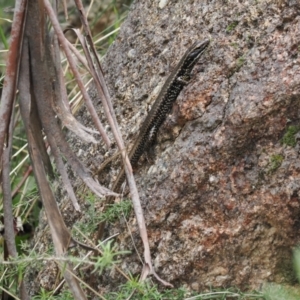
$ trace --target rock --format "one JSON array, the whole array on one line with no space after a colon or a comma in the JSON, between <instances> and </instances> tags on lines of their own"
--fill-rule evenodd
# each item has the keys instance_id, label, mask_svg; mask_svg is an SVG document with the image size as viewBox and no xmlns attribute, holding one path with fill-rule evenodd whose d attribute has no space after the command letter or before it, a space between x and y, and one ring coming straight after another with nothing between
<instances>
[{"instance_id":1,"label":"rock","mask_svg":"<svg viewBox=\"0 0 300 300\"><path fill-rule=\"evenodd\" d=\"M164 126L160 129L152 160L142 160L135 174L144 210L154 265L159 276L178 287L183 286L199 291L204 289L235 286L241 289L258 289L263 282L293 283L292 250L299 242L300 230L300 182L299 145L291 146L282 142L284 135L290 132L291 126L299 126L300 114L300 63L299 52L300 30L300 7L297 1L205 1L164 1L160 8L156 0L135 1L118 37L111 47L104 62L104 68L119 123L127 144L131 143L166 78L188 47L196 40L211 39L211 45L194 69L192 79L179 96L172 113L172 127ZM142 266L132 244L131 234L141 257L143 250L133 215L127 227L122 223L108 229L107 236L116 231L121 232L117 239L121 248L131 250L132 254L124 258L122 265L126 266L126 271L138 275ZM112 290L125 280L117 273L103 275L98 284ZM104 154L102 146L92 146L93 156L86 160L91 168L100 166ZM106 183L117 173L115 169L100 176ZM90 150L79 141L75 146L90 152ZM102 110L99 101L95 100L100 116ZM298 142L297 131L291 138ZM86 123L92 124L90 120L83 114Z\"/></svg>"},{"instance_id":2,"label":"rock","mask_svg":"<svg viewBox=\"0 0 300 300\"><path fill-rule=\"evenodd\" d=\"M137 1L133 5L127 20L123 25L120 34L108 53L105 63L105 69L119 120L125 136L132 136L145 117L150 97L152 104L157 94L156 86L161 86L188 46L197 40L211 38L211 46L195 68L192 80L180 95L175 105L172 117L177 134L162 140L169 128L161 128L155 148L155 160L150 162L143 160L135 175L144 207L149 236L156 269L160 276L178 286L183 285L201 290L211 287L234 286L241 288L258 288L264 281L290 282L293 277L291 264L293 247L299 242L299 192L300 186L298 145L291 147L280 142L291 125L299 125L300 91L300 63L298 51L300 36L299 4L288 1L247 1L242 3L213 1L208 3L189 1L170 3L160 10L153 1ZM130 240L126 233L121 239L130 248ZM115 86L114 82L122 82L122 91ZM126 54L133 49L136 55L132 58ZM227 272L218 274L213 271L219 268ZM128 260L136 260L134 253Z\"/></svg>"}]
</instances>

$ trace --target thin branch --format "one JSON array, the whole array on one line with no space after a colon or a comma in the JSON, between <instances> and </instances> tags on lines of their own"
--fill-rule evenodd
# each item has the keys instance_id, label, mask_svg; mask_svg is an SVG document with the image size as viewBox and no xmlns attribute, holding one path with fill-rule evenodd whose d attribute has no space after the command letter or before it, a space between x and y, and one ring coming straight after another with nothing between
<instances>
[{"instance_id":1,"label":"thin branch","mask_svg":"<svg viewBox=\"0 0 300 300\"><path fill-rule=\"evenodd\" d=\"M22 61L20 75L19 90L20 88L20 108L23 121L25 126L28 142L29 151L37 184L45 208L56 253L58 257L62 256L68 248L69 243L71 239L71 235L68 230L63 220L59 210L54 196L49 184L46 173L41 150L38 145L37 141L41 139L40 134L40 130L38 126L33 126L34 120L31 119L36 116L31 112L35 110L34 106L33 97L30 96L33 89L39 87L39 82L35 82L36 86L31 86L30 79L32 72L37 72L37 70L30 72L30 61L28 40L27 39L27 35L23 42ZM65 271L70 267L68 266L63 272L75 299L86 299L86 298L77 280ZM28 10L29 15L26 30L28 33L32 31L32 26L36 26L35 21L32 15L38 18L38 9L33 2L30 2ZM40 49L38 46L36 50L40 53ZM36 58L39 58L38 54Z\"/></svg>"},{"instance_id":2,"label":"thin branch","mask_svg":"<svg viewBox=\"0 0 300 300\"><path fill-rule=\"evenodd\" d=\"M2 164L3 170L2 168L3 198L3 202L4 224L5 230L4 235L5 241L9 256L13 257L17 257L18 253L17 252L15 241L15 234L14 221L12 201L11 187L10 178L10 167L12 147L13 131L13 117L14 109L12 109L11 114L9 118L10 122L8 133L8 142L7 147L4 148L2 159ZM29 297L23 281L23 279L20 284L20 292L22 300L29 300Z\"/></svg>"},{"instance_id":3,"label":"thin branch","mask_svg":"<svg viewBox=\"0 0 300 300\"><path fill-rule=\"evenodd\" d=\"M4 292L9 295L14 299L17 300L22 300L15 295L11 293L6 289L4 287L0 286L0 288L2 291L3 292Z\"/></svg>"},{"instance_id":4,"label":"thin branch","mask_svg":"<svg viewBox=\"0 0 300 300\"><path fill-rule=\"evenodd\" d=\"M81 123L77 121L75 117L72 115L69 102L67 96L66 87L62 70L61 65L60 53L57 38L55 34L52 34L51 45L51 54L54 65L55 70L58 78L57 83L58 87L55 91L56 96L54 99L56 103L53 103L53 107L56 113L64 126L65 126L71 131L72 131L83 140L87 142L97 143L96 139L91 135L87 132L99 134L99 132L85 127Z\"/></svg>"},{"instance_id":5,"label":"thin branch","mask_svg":"<svg viewBox=\"0 0 300 300\"><path fill-rule=\"evenodd\" d=\"M9 255L13 257L17 257L17 253L15 241L15 236L14 223L13 210L11 192L11 186L9 172L10 174L10 160L12 145L12 123L14 122L10 122L9 130L8 145L4 148L2 160L3 166L2 172L3 194L3 203L4 223L5 231L4 235ZM12 115L10 119L12 121Z\"/></svg>"},{"instance_id":6,"label":"thin branch","mask_svg":"<svg viewBox=\"0 0 300 300\"><path fill-rule=\"evenodd\" d=\"M90 71L88 66L87 63L86 59L82 56L75 46L67 40L68 46L69 44L70 49L81 63L86 69L86 70ZM69 30L75 31L74 30L76 29L70 28L72 29L68 29L64 30L64 33L68 31Z\"/></svg>"},{"instance_id":7,"label":"thin branch","mask_svg":"<svg viewBox=\"0 0 300 300\"><path fill-rule=\"evenodd\" d=\"M0 160L2 159L5 137L6 139L12 109L15 96L17 81L18 76L20 47L23 33L23 25L25 18L25 11L27 3L27 0L16 1L16 3L14 10L14 15L10 39L10 43L6 67L6 73L4 81L0 105ZM0 167L1 170L1 164Z\"/></svg>"},{"instance_id":8,"label":"thin branch","mask_svg":"<svg viewBox=\"0 0 300 300\"><path fill-rule=\"evenodd\" d=\"M14 198L16 196L20 189L23 185L24 183L31 174L32 172L32 167L30 164L27 169L21 180L15 188L12 193L12 198Z\"/></svg>"},{"instance_id":9,"label":"thin branch","mask_svg":"<svg viewBox=\"0 0 300 300\"><path fill-rule=\"evenodd\" d=\"M94 254L95 251L102 251L99 248L101 244L102 244L108 240L112 239L113 238L118 235L118 233L112 236L111 236L104 241L103 241L99 244L96 247L95 245L95 249L96 250L90 250L83 258L82 256L82 261L78 262L73 269L74 271L78 269L82 264L90 255ZM65 282L65 279L62 279L60 283L58 284L53 292L53 294L55 294L61 289ZM128 281L129 280L131 279L129 277L125 275L125 277ZM77 230L76 226L75 229ZM78 243L78 241L75 242ZM79 232L81 233L80 230ZM124 274L123 272L122 274ZM118 271L118 268L117 269Z\"/></svg>"}]
</instances>

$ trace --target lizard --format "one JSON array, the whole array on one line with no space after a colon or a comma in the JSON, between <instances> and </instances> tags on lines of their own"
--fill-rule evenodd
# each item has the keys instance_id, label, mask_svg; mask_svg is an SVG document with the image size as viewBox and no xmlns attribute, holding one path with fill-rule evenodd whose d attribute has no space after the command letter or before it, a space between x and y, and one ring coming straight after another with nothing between
<instances>
[{"instance_id":1,"label":"lizard","mask_svg":"<svg viewBox=\"0 0 300 300\"><path fill-rule=\"evenodd\" d=\"M157 133L160 127L165 120L167 115L171 110L173 105L184 86L187 85L191 77L191 73L193 68L209 44L209 40L205 40L201 42L196 42L190 47L187 50L173 71L168 77L145 120L142 125L138 135L128 155L132 167L136 167L140 157L145 151L154 142ZM112 190L115 192L119 192L121 186L125 179L125 172L123 167L118 175L116 180L113 185Z\"/></svg>"}]
</instances>

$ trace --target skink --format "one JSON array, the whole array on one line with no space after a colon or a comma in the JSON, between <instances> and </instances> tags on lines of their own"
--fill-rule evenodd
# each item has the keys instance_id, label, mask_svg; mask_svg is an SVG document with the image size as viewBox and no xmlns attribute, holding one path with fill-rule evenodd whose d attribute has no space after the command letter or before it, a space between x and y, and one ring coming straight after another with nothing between
<instances>
[{"instance_id":1,"label":"skink","mask_svg":"<svg viewBox=\"0 0 300 300\"><path fill-rule=\"evenodd\" d=\"M203 40L205 41L195 43L188 49L166 81L145 120L143 123L138 136L134 143L128 156L132 166L135 167L137 164L139 159L144 152L154 141L159 128L166 118L167 114L171 111L173 103L175 102L179 94L183 88L189 81L191 77L191 73L193 68L209 44L209 40ZM115 192L119 192L121 186L125 178L125 172L123 167L118 175L116 180L113 185L112 190Z\"/></svg>"}]
</instances>

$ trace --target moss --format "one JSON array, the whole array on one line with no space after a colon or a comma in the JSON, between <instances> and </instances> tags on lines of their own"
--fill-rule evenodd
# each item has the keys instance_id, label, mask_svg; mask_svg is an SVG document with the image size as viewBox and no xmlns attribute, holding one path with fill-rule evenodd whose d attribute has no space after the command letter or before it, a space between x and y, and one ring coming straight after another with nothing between
<instances>
[{"instance_id":1,"label":"moss","mask_svg":"<svg viewBox=\"0 0 300 300\"><path fill-rule=\"evenodd\" d=\"M238 58L237 61L237 67L239 68L244 64L245 60L244 56L242 56Z\"/></svg>"},{"instance_id":2,"label":"moss","mask_svg":"<svg viewBox=\"0 0 300 300\"><path fill-rule=\"evenodd\" d=\"M296 146L297 142L295 138L295 135L299 132L300 128L299 124L298 126L293 125L288 127L286 132L281 140L281 144L284 144L289 146L294 147Z\"/></svg>"},{"instance_id":3,"label":"moss","mask_svg":"<svg viewBox=\"0 0 300 300\"><path fill-rule=\"evenodd\" d=\"M268 173L271 173L278 169L281 165L284 159L283 155L279 154L275 154L270 157L270 162L269 166Z\"/></svg>"},{"instance_id":4,"label":"moss","mask_svg":"<svg viewBox=\"0 0 300 300\"><path fill-rule=\"evenodd\" d=\"M226 31L228 33L235 29L238 24L238 21L235 21L231 23L227 26Z\"/></svg>"}]
</instances>

